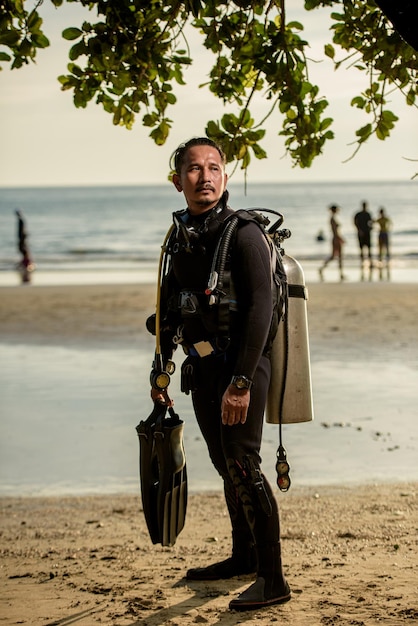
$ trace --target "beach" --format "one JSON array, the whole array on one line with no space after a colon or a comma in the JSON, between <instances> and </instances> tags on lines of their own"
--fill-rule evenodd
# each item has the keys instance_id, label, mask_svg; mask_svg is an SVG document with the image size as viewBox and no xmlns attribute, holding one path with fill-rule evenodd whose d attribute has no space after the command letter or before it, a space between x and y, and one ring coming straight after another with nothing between
<instances>
[{"instance_id":1,"label":"beach","mask_svg":"<svg viewBox=\"0 0 418 626\"><path fill-rule=\"evenodd\" d=\"M154 284L92 285L0 287L0 342L51 345L81 345L87 348L91 345L113 346L152 345L151 339L145 328L145 320L155 310L156 294ZM340 355L373 360L382 356L398 362L417 361L416 309L418 301L418 285L414 283L365 282L352 283L308 283L308 316L312 358L331 357Z\"/></svg>"},{"instance_id":2,"label":"beach","mask_svg":"<svg viewBox=\"0 0 418 626\"><path fill-rule=\"evenodd\" d=\"M221 491L190 492L186 525L174 547L153 546L146 530L139 495L131 493L35 497L1 496L2 597L0 607L0 623L37 625L106 624L113 626L165 626L201 624L218 625L290 623L294 626L370 626L418 623L418 603L416 591L418 501L418 471L403 475L400 462L410 450L416 460L416 388L408 381L416 380L418 339L416 333L417 283L374 282L310 284L308 305L312 366L326 364L330 382L318 378L318 394L336 415L335 406L358 401L352 392L343 396L347 376L357 390L372 372L383 380L378 396L386 407L398 391L396 422L392 421L392 436L402 435L396 429L411 423L411 438L397 453L388 441L382 453L388 467L386 481L374 481L371 472L356 484L303 484L295 477L287 494L275 490L281 513L284 566L294 596L289 604L244 614L229 612L228 602L252 581L247 577L212 583L192 583L185 580L186 569L228 557L230 544L228 519ZM0 343L10 355L14 349L28 353L42 349L153 351L153 342L143 327L146 318L155 308L155 287L151 284L94 285L1 287L0 292ZM328 416L316 415L316 423L324 422L324 439L335 426ZM360 391L360 404L373 406L378 399ZM304 456L315 458L315 451L304 451ZM347 424L338 434L351 432ZM356 465L355 449L351 462Z\"/></svg>"}]
</instances>

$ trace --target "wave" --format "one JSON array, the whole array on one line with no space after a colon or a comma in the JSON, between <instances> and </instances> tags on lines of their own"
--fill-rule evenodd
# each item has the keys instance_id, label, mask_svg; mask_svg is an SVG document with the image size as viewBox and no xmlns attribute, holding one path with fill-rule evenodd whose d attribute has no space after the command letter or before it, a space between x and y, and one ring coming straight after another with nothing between
<instances>
[{"instance_id":1,"label":"wave","mask_svg":"<svg viewBox=\"0 0 418 626\"><path fill-rule=\"evenodd\" d=\"M414 236L418 235L418 229L407 229L405 230L398 230L393 232L393 236Z\"/></svg>"}]
</instances>

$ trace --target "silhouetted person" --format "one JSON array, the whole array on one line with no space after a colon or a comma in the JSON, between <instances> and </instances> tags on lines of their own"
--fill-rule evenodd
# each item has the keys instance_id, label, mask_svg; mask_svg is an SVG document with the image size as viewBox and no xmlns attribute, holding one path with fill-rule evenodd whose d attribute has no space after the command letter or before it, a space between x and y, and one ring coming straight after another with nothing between
<instances>
[{"instance_id":1,"label":"silhouetted person","mask_svg":"<svg viewBox=\"0 0 418 626\"><path fill-rule=\"evenodd\" d=\"M27 236L26 231L25 222L21 213L17 208L15 211L18 221L17 229L17 233L18 249L23 256L27 250L26 248L27 242L26 244Z\"/></svg>"},{"instance_id":2,"label":"silhouetted person","mask_svg":"<svg viewBox=\"0 0 418 626\"><path fill-rule=\"evenodd\" d=\"M341 282L345 279L343 272L343 260L342 247L345 242L340 233L340 226L336 219L336 216L339 210L339 207L335 205L331 205L329 209L331 213L330 223L332 234L332 250L331 254L324 262L322 266L319 270L320 278L322 281L324 278L323 271L330 261L337 259L339 267Z\"/></svg>"},{"instance_id":3,"label":"silhouetted person","mask_svg":"<svg viewBox=\"0 0 418 626\"><path fill-rule=\"evenodd\" d=\"M21 212L17 209L15 211L18 220L17 229L17 246L22 257L17 266L17 268L21 276L22 283L26 283L30 282L30 273L34 270L34 265L31 259L28 246L27 238L28 238L24 219Z\"/></svg>"},{"instance_id":4,"label":"silhouetted person","mask_svg":"<svg viewBox=\"0 0 418 626\"><path fill-rule=\"evenodd\" d=\"M370 267L372 267L371 238L371 231L373 227L373 220L371 215L368 211L368 205L366 201L363 201L361 210L354 215L354 223L357 229L360 252L361 263L363 268L365 257L364 250L366 247L366 253L368 257Z\"/></svg>"},{"instance_id":5,"label":"silhouetted person","mask_svg":"<svg viewBox=\"0 0 418 626\"><path fill-rule=\"evenodd\" d=\"M378 246L378 251L379 265L380 277L382 280L383 264L383 257L386 261L387 275L388 279L390 276L389 268L390 256L390 249L389 234L392 224L391 219L385 214L385 210L382 206L379 210L379 217L374 221L379 225Z\"/></svg>"}]
</instances>

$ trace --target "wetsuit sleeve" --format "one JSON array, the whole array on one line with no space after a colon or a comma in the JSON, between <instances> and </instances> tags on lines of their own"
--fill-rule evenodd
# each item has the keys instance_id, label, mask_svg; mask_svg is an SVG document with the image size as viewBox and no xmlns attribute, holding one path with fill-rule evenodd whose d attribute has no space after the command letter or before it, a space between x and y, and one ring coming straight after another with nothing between
<instances>
[{"instance_id":1,"label":"wetsuit sleeve","mask_svg":"<svg viewBox=\"0 0 418 626\"><path fill-rule=\"evenodd\" d=\"M251 222L239 227L231 261L232 277L236 290L238 309L237 323L231 329L231 334L237 355L234 368L234 375L243 375L252 379L266 344L270 327L272 315L272 278L270 250L263 234L257 225Z\"/></svg>"}]
</instances>

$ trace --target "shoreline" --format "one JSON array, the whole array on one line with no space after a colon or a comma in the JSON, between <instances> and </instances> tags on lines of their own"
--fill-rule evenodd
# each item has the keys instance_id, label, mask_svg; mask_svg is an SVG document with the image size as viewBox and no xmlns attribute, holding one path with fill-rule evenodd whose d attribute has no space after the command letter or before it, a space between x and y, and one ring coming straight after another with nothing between
<instances>
[{"instance_id":1,"label":"shoreline","mask_svg":"<svg viewBox=\"0 0 418 626\"><path fill-rule=\"evenodd\" d=\"M87 284L92 285L99 284L103 285L140 284L155 284L158 265L157 256L156 259L137 263L130 262L117 264L99 263L74 264L53 266L43 266L37 267L31 277L31 286L74 286ZM389 277L385 263L381 264L375 259L371 274L366 263L362 275L357 254L344 260L344 274L348 282L353 283L365 281L369 282L413 283L418 284L418 259L416 254L401 256L394 256L390 263L390 273ZM325 250L315 258L308 258L296 257L303 269L307 285L320 282L318 271L329 251ZM19 273L15 270L3 268L0 272L0 287L20 286L21 282ZM332 261L325 271L325 281L333 283L339 282L338 262Z\"/></svg>"}]
</instances>

